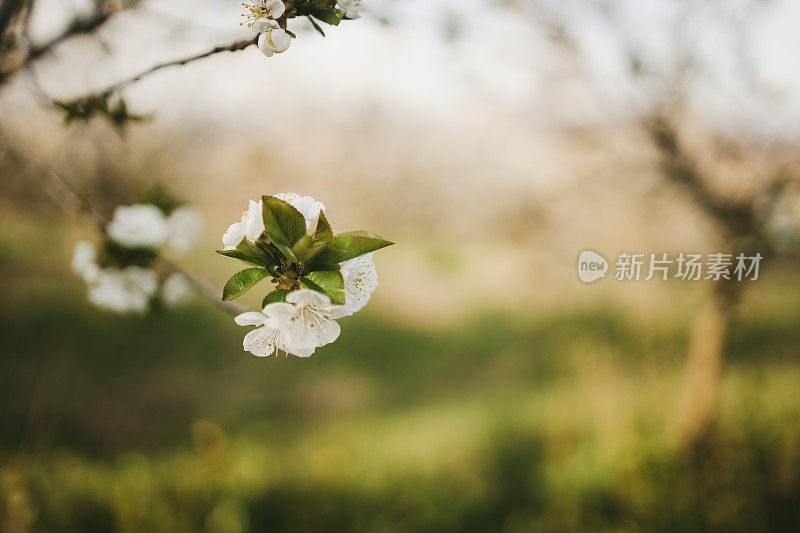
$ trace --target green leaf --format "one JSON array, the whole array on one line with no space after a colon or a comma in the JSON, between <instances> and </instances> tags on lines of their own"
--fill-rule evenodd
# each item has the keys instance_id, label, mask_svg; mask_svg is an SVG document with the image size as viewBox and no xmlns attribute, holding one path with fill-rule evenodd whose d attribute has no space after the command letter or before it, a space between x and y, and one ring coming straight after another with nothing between
<instances>
[{"instance_id":1,"label":"green leaf","mask_svg":"<svg viewBox=\"0 0 800 533\"><path fill-rule=\"evenodd\" d=\"M244 237L235 250L216 250L217 254L238 259L248 263L269 268L277 265L277 262L270 252L250 242Z\"/></svg>"},{"instance_id":2,"label":"green leaf","mask_svg":"<svg viewBox=\"0 0 800 533\"><path fill-rule=\"evenodd\" d=\"M224 286L222 300L227 301L235 299L244 294L257 283L270 274L263 268L248 268L235 273Z\"/></svg>"},{"instance_id":3,"label":"green leaf","mask_svg":"<svg viewBox=\"0 0 800 533\"><path fill-rule=\"evenodd\" d=\"M299 260L301 264L305 264L318 253L323 249L324 245L320 244L315 246L313 243L313 238L307 235L298 240L293 247L292 251Z\"/></svg>"},{"instance_id":4,"label":"green leaf","mask_svg":"<svg viewBox=\"0 0 800 533\"><path fill-rule=\"evenodd\" d=\"M362 231L354 231L341 234L334 237L334 247L343 252L338 259L339 263L391 245L395 243L384 239L378 235Z\"/></svg>"},{"instance_id":5,"label":"green leaf","mask_svg":"<svg viewBox=\"0 0 800 533\"><path fill-rule=\"evenodd\" d=\"M299 278L300 283L307 288L323 293L330 297L332 304L341 305L345 304L344 281L341 272L337 270L327 270L325 271L315 271L308 274L307 276Z\"/></svg>"},{"instance_id":6,"label":"green leaf","mask_svg":"<svg viewBox=\"0 0 800 533\"><path fill-rule=\"evenodd\" d=\"M338 269L339 259L342 256L343 252L335 249L331 246L326 245L310 260L306 266L306 270L313 271L322 270L326 270L331 268Z\"/></svg>"},{"instance_id":7,"label":"green leaf","mask_svg":"<svg viewBox=\"0 0 800 533\"><path fill-rule=\"evenodd\" d=\"M337 9L330 3L325 0L313 0L305 6L305 13L312 16L321 21L331 25L337 26L344 17L346 13Z\"/></svg>"},{"instance_id":8,"label":"green leaf","mask_svg":"<svg viewBox=\"0 0 800 533\"><path fill-rule=\"evenodd\" d=\"M316 229L313 236L313 245L323 244L332 245L334 237L333 231L323 211L320 211L320 213Z\"/></svg>"},{"instance_id":9,"label":"green leaf","mask_svg":"<svg viewBox=\"0 0 800 533\"><path fill-rule=\"evenodd\" d=\"M285 302L286 300L287 291L283 289L275 289L266 295L262 301L262 309L268 305L272 303Z\"/></svg>"},{"instance_id":10,"label":"green leaf","mask_svg":"<svg viewBox=\"0 0 800 533\"><path fill-rule=\"evenodd\" d=\"M308 19L313 27L322 37L326 37L326 36L323 30L315 20L314 20L309 14Z\"/></svg>"},{"instance_id":11,"label":"green leaf","mask_svg":"<svg viewBox=\"0 0 800 533\"><path fill-rule=\"evenodd\" d=\"M306 226L304 216L287 202L271 196L263 196L263 219L266 233L274 244L286 258L296 263L300 262L292 251L292 246L300 239L306 235Z\"/></svg>"}]
</instances>

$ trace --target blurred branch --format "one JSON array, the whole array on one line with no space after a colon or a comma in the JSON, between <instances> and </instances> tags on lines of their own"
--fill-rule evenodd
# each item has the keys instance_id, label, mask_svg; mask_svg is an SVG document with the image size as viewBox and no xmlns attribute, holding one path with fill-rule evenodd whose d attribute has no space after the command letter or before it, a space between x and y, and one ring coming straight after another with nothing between
<instances>
[{"instance_id":1,"label":"blurred branch","mask_svg":"<svg viewBox=\"0 0 800 533\"><path fill-rule=\"evenodd\" d=\"M0 37L2 37L11 22L23 7L24 0L0 0Z\"/></svg>"},{"instance_id":2,"label":"blurred branch","mask_svg":"<svg viewBox=\"0 0 800 533\"><path fill-rule=\"evenodd\" d=\"M192 62L200 60L222 52L234 52L243 50L251 45L257 44L258 36L234 42L227 45L222 45L201 53L155 65L135 75L114 84L104 89L71 101L72 102L101 98L106 99L127 86L133 84L154 73L167 68L178 66L183 66Z\"/></svg>"},{"instance_id":3,"label":"blurred branch","mask_svg":"<svg viewBox=\"0 0 800 533\"><path fill-rule=\"evenodd\" d=\"M252 45L257 43L258 35L254 37L219 46L201 53L155 65L135 75L118 82L104 89L70 100L63 101L55 100L45 95L46 99L65 113L65 121L70 122L76 120L88 121L96 116L103 116L109 119L119 130L123 130L128 122L142 120L147 117L131 114L124 99L120 98L115 102L110 101L112 97L126 87L156 72L172 67L181 66L224 52L234 52L243 50Z\"/></svg>"},{"instance_id":4,"label":"blurred branch","mask_svg":"<svg viewBox=\"0 0 800 533\"><path fill-rule=\"evenodd\" d=\"M47 163L17 142L0 128L0 139L4 148L19 159L28 162L38 169L47 182L51 186L48 190L53 200L61 206L66 212L82 212L90 216L103 233L109 221L105 216L79 195L69 183L54 169ZM221 300L221 292L211 283L189 273L162 256L158 254L157 261L167 272L181 274L191 283L196 292L224 311L234 316L247 311L245 307L232 302L225 302Z\"/></svg>"},{"instance_id":5,"label":"blurred branch","mask_svg":"<svg viewBox=\"0 0 800 533\"><path fill-rule=\"evenodd\" d=\"M695 204L718 221L733 237L749 234L755 225L755 215L751 206L731 201L714 192L708 185L706 180L692 159L681 146L678 132L671 120L666 115L656 115L642 119L643 127L663 156L662 167L664 177L670 182L683 187L689 194Z\"/></svg>"},{"instance_id":6,"label":"blurred branch","mask_svg":"<svg viewBox=\"0 0 800 533\"><path fill-rule=\"evenodd\" d=\"M93 33L101 27L117 13L135 6L142 0L130 0L123 5L118 2L113 2L106 0L95 0L94 8L90 14L84 17L74 19L63 32L42 44L31 46L22 58L0 72L0 86L18 72L33 63L53 50L62 43L76 36ZM20 10L25 2L24 0L4 0L0 8L0 37L6 29L3 25L4 8L8 6L10 20L5 20L6 26L10 21Z\"/></svg>"}]
</instances>

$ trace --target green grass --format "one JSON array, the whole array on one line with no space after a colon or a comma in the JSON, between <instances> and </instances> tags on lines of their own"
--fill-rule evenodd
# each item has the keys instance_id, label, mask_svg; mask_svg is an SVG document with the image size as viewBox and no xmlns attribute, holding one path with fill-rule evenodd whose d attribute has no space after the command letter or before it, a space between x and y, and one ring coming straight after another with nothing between
<instances>
[{"instance_id":1,"label":"green grass","mask_svg":"<svg viewBox=\"0 0 800 533\"><path fill-rule=\"evenodd\" d=\"M239 349L244 330L206 304L147 317L118 317L97 312L86 303L82 288L64 269L68 252L38 262L36 228L0 231L0 340L0 531L244 532L248 531L796 531L800 525L800 308L794 278L758 285L744 315L730 331L718 427L704 452L690 461L675 441L689 313L666 309L663 316L636 316L612 305L579 311L551 309L527 316L518 313L477 316L450 327L417 328L369 309L345 321L341 339L310 358L254 358Z\"/></svg>"},{"instance_id":2,"label":"green grass","mask_svg":"<svg viewBox=\"0 0 800 533\"><path fill-rule=\"evenodd\" d=\"M503 530L784 531L797 524L800 493L800 367L797 363L798 332L796 316L737 326L731 336L733 358L725 374L722 417L713 445L701 465L687 463L673 439L685 339L680 325L634 326L620 313L608 309L533 320L492 316L436 331L398 326L371 314L350 320L340 340L309 360L290 358L255 359L237 349L242 330L204 306L148 318L118 318L98 313L76 298L54 297L0 303L0 333L6 347L2 362L2 505L7 523L27 524L33 531L490 531Z\"/></svg>"}]
</instances>

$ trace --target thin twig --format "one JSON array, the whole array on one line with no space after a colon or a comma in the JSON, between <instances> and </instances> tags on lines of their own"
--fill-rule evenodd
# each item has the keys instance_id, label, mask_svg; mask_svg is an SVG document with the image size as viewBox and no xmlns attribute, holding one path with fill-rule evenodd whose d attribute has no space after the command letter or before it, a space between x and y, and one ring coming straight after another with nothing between
<instances>
[{"instance_id":1,"label":"thin twig","mask_svg":"<svg viewBox=\"0 0 800 533\"><path fill-rule=\"evenodd\" d=\"M203 59L222 52L237 52L257 43L258 35L252 38L236 41L227 45L222 45L201 53L155 65L135 75L118 82L102 90L96 91L85 96L71 100L74 102L96 98L107 98L127 86L137 82L143 78L164 69L176 66L183 66L189 63Z\"/></svg>"},{"instance_id":2,"label":"thin twig","mask_svg":"<svg viewBox=\"0 0 800 533\"><path fill-rule=\"evenodd\" d=\"M66 211L78 210L90 216L103 232L109 221L104 215L79 195L69 183L59 173L43 160L10 137L7 133L0 129L0 138L7 149L19 158L28 161L40 169L42 175L48 177L48 183L54 186L51 190L51 197ZM158 254L157 259L158 263L169 273L177 273L183 275L195 289L197 293L209 300L219 308L234 316L247 311L245 307L232 302L225 302L220 299L221 293L213 284L189 273L169 260Z\"/></svg>"}]
</instances>

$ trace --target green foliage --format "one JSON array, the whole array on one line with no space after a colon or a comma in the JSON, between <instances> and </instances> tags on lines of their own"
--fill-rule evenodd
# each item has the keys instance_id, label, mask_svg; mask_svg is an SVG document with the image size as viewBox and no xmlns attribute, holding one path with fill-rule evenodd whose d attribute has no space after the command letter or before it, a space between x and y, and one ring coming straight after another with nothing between
<instances>
[{"instance_id":1,"label":"green foliage","mask_svg":"<svg viewBox=\"0 0 800 533\"><path fill-rule=\"evenodd\" d=\"M148 184L141 187L137 195L137 203L144 204L151 204L161 209L164 213L168 215L181 206L183 202L175 196L175 194L161 183L157 183Z\"/></svg>"},{"instance_id":2,"label":"green foliage","mask_svg":"<svg viewBox=\"0 0 800 533\"><path fill-rule=\"evenodd\" d=\"M117 243L109 238L104 238L100 244L100 249L98 257L98 264L103 267L109 267L124 268L130 266L148 267L157 256L157 252L149 248L127 248Z\"/></svg>"},{"instance_id":3,"label":"green foliage","mask_svg":"<svg viewBox=\"0 0 800 533\"><path fill-rule=\"evenodd\" d=\"M390 241L384 239L378 235L362 231L354 231L337 235L334 239L334 244L335 248L342 251L342 255L338 258L339 262L343 262L394 244Z\"/></svg>"},{"instance_id":4,"label":"green foliage","mask_svg":"<svg viewBox=\"0 0 800 533\"><path fill-rule=\"evenodd\" d=\"M311 17L327 24L337 26L344 18L346 13L336 8L336 4L335 0L297 0L292 3L292 8L287 9L286 17L291 18L295 16L307 16L311 21L313 26L324 36L324 32L318 26Z\"/></svg>"},{"instance_id":5,"label":"green foliage","mask_svg":"<svg viewBox=\"0 0 800 533\"><path fill-rule=\"evenodd\" d=\"M341 272L337 270L320 270L311 272L306 276L300 278L300 283L308 288L324 294L330 297L332 304L341 305L345 304L344 281Z\"/></svg>"},{"instance_id":6,"label":"green foliage","mask_svg":"<svg viewBox=\"0 0 800 533\"><path fill-rule=\"evenodd\" d=\"M273 196L262 196L263 208L263 219L265 230L271 241L283 254L286 258L295 263L301 263L291 248L306 234L305 220L302 214L288 203Z\"/></svg>"},{"instance_id":7,"label":"green foliage","mask_svg":"<svg viewBox=\"0 0 800 533\"><path fill-rule=\"evenodd\" d=\"M344 304L344 282L338 267L341 262L394 244L374 234L362 231L351 232L335 235L324 212L320 213L316 228L312 235L307 235L305 217L289 203L272 196L262 196L264 231L254 244L244 238L234 250L217 250L217 254L237 259L266 269L280 289L288 292L303 287L328 295L335 304Z\"/></svg>"},{"instance_id":8,"label":"green foliage","mask_svg":"<svg viewBox=\"0 0 800 533\"><path fill-rule=\"evenodd\" d=\"M262 309L268 305L274 303L285 302L286 300L287 291L283 289L276 289L267 294L262 301Z\"/></svg>"},{"instance_id":9,"label":"green foliage","mask_svg":"<svg viewBox=\"0 0 800 533\"><path fill-rule=\"evenodd\" d=\"M244 294L257 283L269 275L265 269L261 268L248 268L238 272L231 277L225 285L222 298L224 302L235 299Z\"/></svg>"},{"instance_id":10,"label":"green foliage","mask_svg":"<svg viewBox=\"0 0 800 533\"><path fill-rule=\"evenodd\" d=\"M267 243L261 242L251 243L244 237L235 250L216 250L216 253L227 257L231 257L252 264L268 268L277 265L278 261Z\"/></svg>"},{"instance_id":11,"label":"green foliage","mask_svg":"<svg viewBox=\"0 0 800 533\"><path fill-rule=\"evenodd\" d=\"M72 101L54 101L55 105L64 113L64 119L67 124L75 121L86 122L98 116L107 119L120 133L124 132L128 124L132 122L140 122L148 119L147 116L130 113L125 100L121 98L112 103L109 95L102 95L92 95Z\"/></svg>"}]
</instances>

